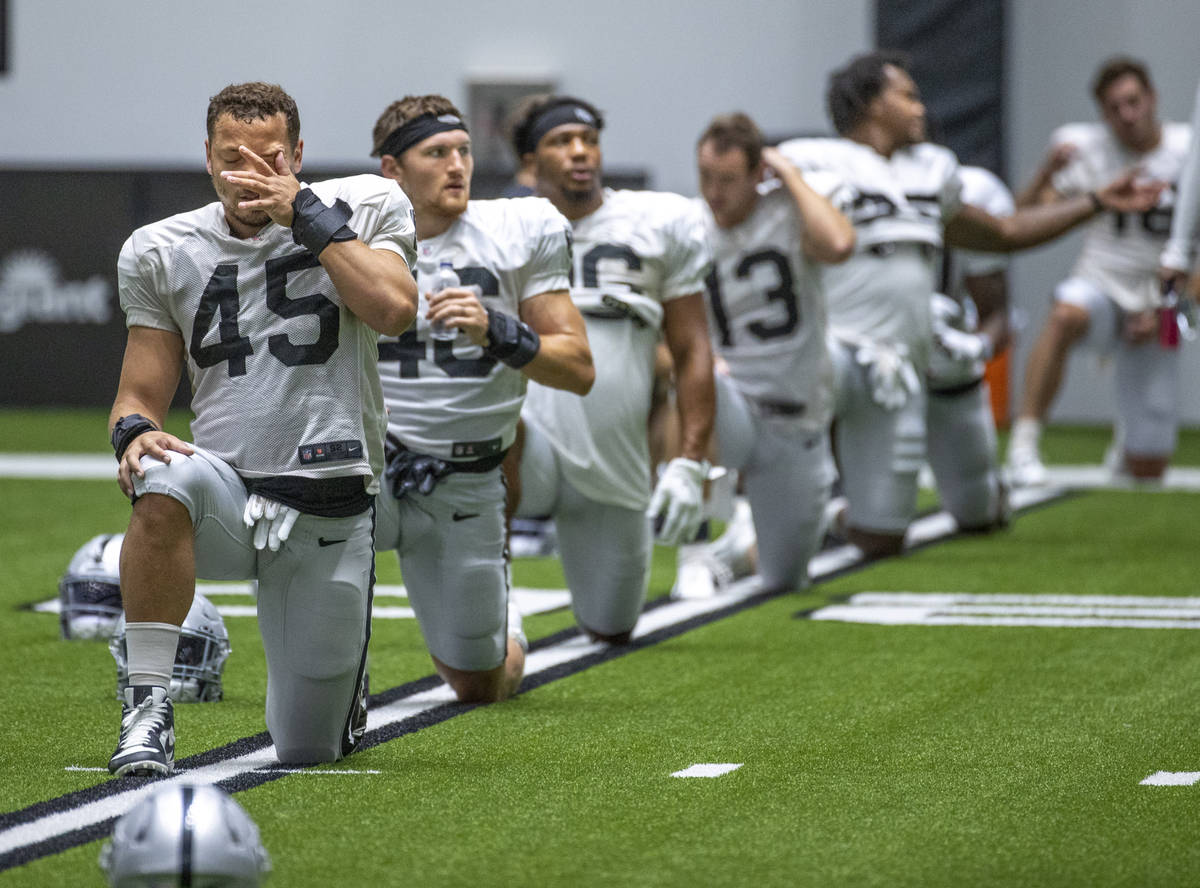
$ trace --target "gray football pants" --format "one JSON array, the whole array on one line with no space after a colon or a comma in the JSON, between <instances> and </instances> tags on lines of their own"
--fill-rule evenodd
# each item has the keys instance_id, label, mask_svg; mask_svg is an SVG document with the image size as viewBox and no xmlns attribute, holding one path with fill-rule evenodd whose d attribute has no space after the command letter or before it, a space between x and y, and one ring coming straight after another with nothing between
<instances>
[{"instance_id":1,"label":"gray football pants","mask_svg":"<svg viewBox=\"0 0 1200 888\"><path fill-rule=\"evenodd\" d=\"M765 589L798 589L808 585L808 562L820 543L818 536L824 505L828 501L832 471L827 429L818 424L792 417L762 416L761 411L738 390L734 381L724 374L716 374L717 407L716 428L720 464L738 469L751 509L758 549L758 572Z\"/></svg>"},{"instance_id":2,"label":"gray football pants","mask_svg":"<svg viewBox=\"0 0 1200 888\"><path fill-rule=\"evenodd\" d=\"M521 500L516 515L523 517L554 516L562 565L571 596L574 615L581 627L605 635L617 635L633 630L645 602L652 549L651 523L644 512L594 501L583 496L564 476L552 444L533 422L526 422L525 444L521 461Z\"/></svg>"},{"instance_id":3,"label":"gray football pants","mask_svg":"<svg viewBox=\"0 0 1200 888\"><path fill-rule=\"evenodd\" d=\"M135 478L136 494L159 493L183 502L193 520L196 576L213 580L258 580L258 621L267 661L266 723L281 763L333 762L356 748L366 724L360 701L369 629L370 604L374 580L373 509L348 518L325 518L302 513L278 552L253 548L252 530L242 520L247 496L242 480L228 464L198 449L193 457L174 452L170 464L143 457L144 480Z\"/></svg>"}]
</instances>

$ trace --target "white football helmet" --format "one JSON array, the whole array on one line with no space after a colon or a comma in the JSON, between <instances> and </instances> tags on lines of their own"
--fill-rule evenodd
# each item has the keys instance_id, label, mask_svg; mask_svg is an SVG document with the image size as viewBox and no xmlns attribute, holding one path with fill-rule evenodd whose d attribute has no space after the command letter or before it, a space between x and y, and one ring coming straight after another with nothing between
<instances>
[{"instance_id":1,"label":"white football helmet","mask_svg":"<svg viewBox=\"0 0 1200 888\"><path fill-rule=\"evenodd\" d=\"M59 580L60 624L61 637L65 639L106 639L110 638L122 613L122 603L119 575L119 559L124 537L122 534L104 534L93 537L74 554L63 577Z\"/></svg>"},{"instance_id":2,"label":"white football helmet","mask_svg":"<svg viewBox=\"0 0 1200 888\"><path fill-rule=\"evenodd\" d=\"M201 593L196 592L190 609L182 625L168 694L175 703L220 701L223 695L222 674L225 662L231 651L228 634L222 618L215 605ZM117 664L117 697L122 700L129 676L126 646L125 620L123 613L108 646Z\"/></svg>"},{"instance_id":3,"label":"white football helmet","mask_svg":"<svg viewBox=\"0 0 1200 888\"><path fill-rule=\"evenodd\" d=\"M112 888L143 888L147 886L259 886L270 872L270 857L260 841L259 830L247 813L229 794L214 785L170 782L157 785L116 822L111 839L103 844L98 861Z\"/></svg>"}]
</instances>

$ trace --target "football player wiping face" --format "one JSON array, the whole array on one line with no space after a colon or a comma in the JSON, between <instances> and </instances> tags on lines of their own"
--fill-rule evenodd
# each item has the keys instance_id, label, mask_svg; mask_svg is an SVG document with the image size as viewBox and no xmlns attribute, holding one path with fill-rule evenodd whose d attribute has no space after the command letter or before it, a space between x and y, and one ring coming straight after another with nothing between
<instances>
[{"instance_id":1,"label":"football player wiping face","mask_svg":"<svg viewBox=\"0 0 1200 888\"><path fill-rule=\"evenodd\" d=\"M261 207L245 208L242 203L262 200L272 197L239 177L244 174L289 180L277 200L285 202L289 210L299 185L295 178L302 165L303 140L298 140L294 146L288 141L286 117L281 113L269 117L243 121L228 114L221 114L214 123L211 140L206 140L206 166L234 236L245 237L253 234L272 220L268 209ZM285 168L287 174L281 174L280 167Z\"/></svg>"}]
</instances>

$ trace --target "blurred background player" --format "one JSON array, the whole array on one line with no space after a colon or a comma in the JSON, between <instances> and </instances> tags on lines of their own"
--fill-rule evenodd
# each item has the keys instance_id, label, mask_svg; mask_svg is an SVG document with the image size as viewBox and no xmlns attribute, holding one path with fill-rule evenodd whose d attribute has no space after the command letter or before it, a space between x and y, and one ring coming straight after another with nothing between
<instances>
[{"instance_id":1,"label":"blurred background player","mask_svg":"<svg viewBox=\"0 0 1200 888\"><path fill-rule=\"evenodd\" d=\"M1104 63L1094 77L1092 91L1104 123L1072 123L1055 130L1046 161L1018 198L1018 206L1043 206L1093 191L1125 170L1136 169L1139 176L1169 183L1157 204L1141 213L1103 212L1088 225L1083 246L1070 277L1056 286L1052 311L1027 360L1019 415L1013 427L1007 459L1013 483L1028 485L1046 483L1046 471L1039 453L1040 430L1061 384L1068 354L1077 345L1114 357L1117 421L1109 463L1114 472L1142 479L1161 478L1174 450L1178 423L1178 348L1159 344L1160 292L1156 272L1170 226L1175 189L1191 137L1189 125L1158 120L1157 95L1146 66L1135 60L1119 56Z\"/></svg>"},{"instance_id":2,"label":"blurred background player","mask_svg":"<svg viewBox=\"0 0 1200 888\"><path fill-rule=\"evenodd\" d=\"M258 580L257 607L269 674L265 720L281 762L333 761L355 749L365 728L362 681L367 646L374 561L373 498L383 466L385 416L376 358L378 332L398 334L413 320L417 293L409 268L416 260L411 204L395 184L372 175L329 180L308 188L298 181L303 150L296 104L278 85L251 83L227 87L210 101L207 120L206 161L219 201L136 230L121 250L117 281L128 328L127 346L110 424L121 490L134 501L120 561L129 677L118 744L108 767L115 774L167 774L173 769L174 715L167 693L182 623L192 602L195 577ZM185 363L193 390L193 445L160 430Z\"/></svg>"},{"instance_id":3,"label":"blurred background player","mask_svg":"<svg viewBox=\"0 0 1200 888\"><path fill-rule=\"evenodd\" d=\"M1165 289L1172 290L1180 296L1187 295L1194 306L1200 279L1194 275L1197 246L1200 239L1200 139L1192 139L1179 180L1177 200L1169 237L1160 258L1160 278ZM1193 134L1200 131L1200 85L1198 85L1190 126ZM1195 317L1193 313L1191 331L1195 335Z\"/></svg>"},{"instance_id":4,"label":"blurred background player","mask_svg":"<svg viewBox=\"0 0 1200 888\"><path fill-rule=\"evenodd\" d=\"M676 194L611 190L602 187L600 136L604 118L591 103L565 96L545 96L530 105L514 132L515 150L522 159L532 154L537 167L537 190L571 221L575 244L571 295L584 317L597 375L591 392L584 398L532 384L523 414L527 435L519 462L521 497L517 515L552 515L575 617L593 639L621 645L629 640L645 599L652 545L651 520L658 524L658 540L672 545L693 538L701 519L702 493L714 409L713 366L702 293L709 260L702 222L691 202ZM647 428L654 378L655 348L661 334L672 355L680 420L680 456L669 461L651 494ZM511 479L518 460L505 463Z\"/></svg>"},{"instance_id":5,"label":"blurred background player","mask_svg":"<svg viewBox=\"0 0 1200 888\"><path fill-rule=\"evenodd\" d=\"M508 603L505 552L505 488L499 465L515 439L527 378L582 396L595 378L583 322L568 293L572 241L568 222L547 201L537 198L471 201L470 190L473 167L470 135L458 109L441 95L410 96L391 104L375 122L373 155L380 157L382 175L397 181L414 204L418 242L418 289L428 297L429 311L399 337L380 337L379 364L389 416L389 463L378 505L376 548L398 550L406 589L439 674L463 701L490 702L506 698L520 686L525 657L518 613ZM442 262L450 262L463 286L428 292ZM431 333L434 321L446 324L454 338L438 341Z\"/></svg>"},{"instance_id":6,"label":"blurred background player","mask_svg":"<svg viewBox=\"0 0 1200 888\"><path fill-rule=\"evenodd\" d=\"M933 473L942 507L953 515L961 530L985 531L1006 525L1009 515L1007 490L998 463L995 421L984 376L985 362L1008 347L1010 339L1007 275L1008 255L961 250L946 250L943 257L942 292L933 295L931 309L933 344L927 376L927 459ZM1015 210L1012 193L996 175L980 167L961 166L962 200L997 217L1010 216Z\"/></svg>"},{"instance_id":7,"label":"blurred background player","mask_svg":"<svg viewBox=\"0 0 1200 888\"><path fill-rule=\"evenodd\" d=\"M708 278L710 336L718 362L716 432L718 463L738 470L748 497L757 547L757 569L765 590L799 589L808 584L807 562L819 543L821 519L832 478L828 438L832 379L826 343L826 309L819 264L844 261L853 251L855 235L849 220L773 148L765 147L761 131L746 114L736 113L716 116L698 139L697 154L702 211L713 256L713 269ZM728 530L718 541L681 552L674 594L683 598L707 594L752 567L743 534ZM835 183L817 173L823 191L831 191Z\"/></svg>"},{"instance_id":8,"label":"blurred background player","mask_svg":"<svg viewBox=\"0 0 1200 888\"><path fill-rule=\"evenodd\" d=\"M943 244L992 251L1010 251L1043 243L1107 208L1122 209L1144 208L1157 198L1157 186L1134 186L1131 175L1085 195L1000 218L962 202L958 160L951 150L925 141L925 110L903 54L881 51L858 55L830 76L827 101L833 127L842 138L799 139L786 142L779 149L804 172L830 170L852 189L848 213L857 230L857 251L847 262L825 268L835 386L834 447L847 504L838 522L846 537L870 558L894 554L902 550L906 528L915 514L918 470L925 460L925 377L932 341L930 298L937 288L936 258Z\"/></svg>"}]
</instances>

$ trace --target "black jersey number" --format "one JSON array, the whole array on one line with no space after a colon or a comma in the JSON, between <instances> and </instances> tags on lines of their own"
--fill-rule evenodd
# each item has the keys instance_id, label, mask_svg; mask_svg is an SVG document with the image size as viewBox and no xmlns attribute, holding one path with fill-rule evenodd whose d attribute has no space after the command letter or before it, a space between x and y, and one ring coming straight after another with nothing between
<instances>
[{"instance_id":1,"label":"black jersey number","mask_svg":"<svg viewBox=\"0 0 1200 888\"><path fill-rule=\"evenodd\" d=\"M738 279L748 279L756 266L764 265L774 267L779 285L763 291L767 301L778 303L783 310L778 322L770 324L755 320L745 328L759 340L768 340L791 335L802 321L794 289L794 280L787 257L775 250L765 250L745 255L733 271ZM714 267L706 278L712 312L722 347L728 348L734 346L732 330L722 296L719 279Z\"/></svg>"},{"instance_id":2,"label":"black jersey number","mask_svg":"<svg viewBox=\"0 0 1200 888\"><path fill-rule=\"evenodd\" d=\"M399 376L403 379L420 378L419 361L427 358L429 343L433 344L433 362L452 378L472 377L479 378L487 376L497 363L497 359L484 355L474 358L464 358L456 356L453 351L453 341L431 340L426 341L419 338L414 324L393 342L381 342L378 347L379 361L399 360ZM498 279L487 268L472 266L455 269L463 286L479 286L484 297L498 297L500 292Z\"/></svg>"},{"instance_id":3,"label":"black jersey number","mask_svg":"<svg viewBox=\"0 0 1200 888\"><path fill-rule=\"evenodd\" d=\"M270 260L266 264L267 307L275 314L286 319L316 314L319 325L318 339L310 344L295 345L285 333L268 336L267 346L270 353L287 366L325 363L337 349L339 339L340 317L338 306L319 292L298 299L286 296L287 277L290 273L319 266L319 261L306 251ZM241 335L238 324L240 297L237 287L238 265L223 264L217 266L203 293L193 322L189 352L199 367L206 368L227 361L229 377L246 375L246 357L255 352L249 338ZM218 342L208 345L201 344L204 336L211 328L219 311Z\"/></svg>"},{"instance_id":4,"label":"black jersey number","mask_svg":"<svg viewBox=\"0 0 1200 888\"><path fill-rule=\"evenodd\" d=\"M1154 236L1165 236L1170 233L1173 211L1172 207L1155 207L1142 213L1133 215L1140 220L1141 228L1147 233ZM1129 223L1129 213L1113 213L1115 232L1118 236L1124 234Z\"/></svg>"}]
</instances>

